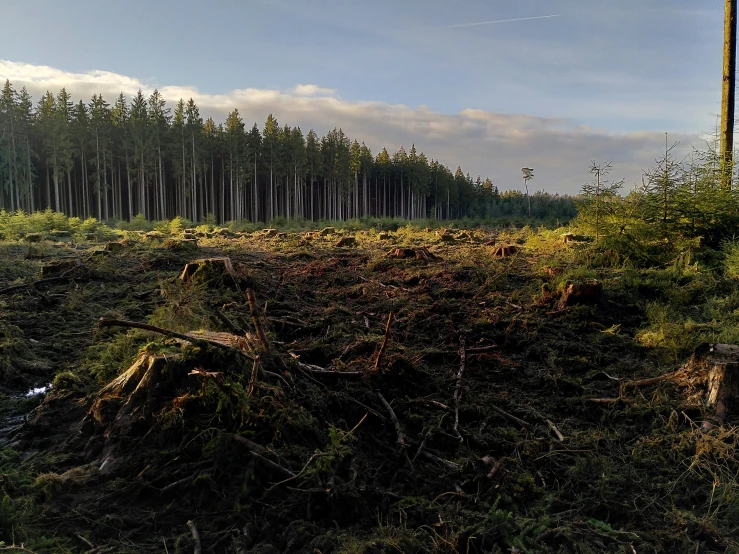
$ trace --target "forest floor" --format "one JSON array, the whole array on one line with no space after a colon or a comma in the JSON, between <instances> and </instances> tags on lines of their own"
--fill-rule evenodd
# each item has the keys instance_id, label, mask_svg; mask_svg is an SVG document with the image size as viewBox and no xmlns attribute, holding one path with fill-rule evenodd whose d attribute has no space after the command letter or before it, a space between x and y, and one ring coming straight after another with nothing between
<instances>
[{"instance_id":1,"label":"forest floor","mask_svg":"<svg viewBox=\"0 0 739 554\"><path fill-rule=\"evenodd\" d=\"M0 242L0 550L27 552L125 552L342 553L421 552L702 553L739 551L739 468L735 457L739 430L731 421L702 429L705 374L643 381L678 371L702 339L739 340L739 286L718 272L683 259L660 269L635 269L613 252L596 250L591 243L563 242L558 231L491 229L435 231L403 227L394 230L233 233L222 231L184 241L182 236L127 232L111 243L79 242L71 236ZM569 283L588 283L601 282L605 296L563 301ZM182 276L188 261L228 256L231 267L208 266ZM181 334L202 331L189 340L125 326L127 322L144 323ZM255 293L252 311L246 291ZM343 236L355 243L338 247Z\"/></svg>"}]
</instances>

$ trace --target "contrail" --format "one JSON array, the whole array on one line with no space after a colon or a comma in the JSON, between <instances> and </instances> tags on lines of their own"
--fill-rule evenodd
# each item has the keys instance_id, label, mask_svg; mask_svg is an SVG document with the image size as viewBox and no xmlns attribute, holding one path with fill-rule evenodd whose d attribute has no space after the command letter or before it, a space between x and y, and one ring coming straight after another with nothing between
<instances>
[{"instance_id":1,"label":"contrail","mask_svg":"<svg viewBox=\"0 0 739 554\"><path fill-rule=\"evenodd\" d=\"M509 19L488 21L468 23L456 24L438 27L439 28L456 28L477 26L495 24L509 22L513 22L531 20L549 18L559 17L564 14L554 14L552 15L548 15L528 17Z\"/></svg>"}]
</instances>

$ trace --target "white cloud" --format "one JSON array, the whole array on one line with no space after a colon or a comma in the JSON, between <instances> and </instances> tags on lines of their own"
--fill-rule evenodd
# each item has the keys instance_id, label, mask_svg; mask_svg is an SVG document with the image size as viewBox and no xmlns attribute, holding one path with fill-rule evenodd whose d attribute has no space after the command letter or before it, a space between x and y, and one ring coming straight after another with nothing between
<instances>
[{"instance_id":1,"label":"white cloud","mask_svg":"<svg viewBox=\"0 0 739 554\"><path fill-rule=\"evenodd\" d=\"M320 134L334 127L341 127L351 137L364 142L376 152L385 145L391 153L403 144L408 150L413 142L419 150L455 169L459 165L473 175L489 176L503 190L520 187L520 167L527 166L536 169L534 188L563 193L575 193L588 177L589 160L612 161L614 178L626 177L627 183L639 182L642 170L652 165L664 147L664 134L658 131L618 134L573 123L565 119L498 113L469 108L455 114L438 113L425 106L409 106L378 101L350 101L339 98L336 91L311 84L300 84L286 91L248 88L221 94L206 94L191 86L164 85L158 88L171 107L181 98L196 100L203 116L223 121L229 111L237 107L249 127L255 120L260 129L268 114L272 112L279 122L301 127L305 133L310 127ZM9 79L18 90L24 85L36 99L48 89L55 92L64 87L77 99L89 99L93 93L101 93L111 103L121 91L129 97L140 89L147 95L154 91L155 86L139 79L105 71L67 72L55 68L0 60L0 80ZM670 136L670 142L677 140L686 149L692 144L703 144L698 134L675 134Z\"/></svg>"},{"instance_id":2,"label":"white cloud","mask_svg":"<svg viewBox=\"0 0 739 554\"><path fill-rule=\"evenodd\" d=\"M300 84L293 88L294 95L303 96L323 96L332 97L336 96L336 89L325 88L314 84Z\"/></svg>"}]
</instances>

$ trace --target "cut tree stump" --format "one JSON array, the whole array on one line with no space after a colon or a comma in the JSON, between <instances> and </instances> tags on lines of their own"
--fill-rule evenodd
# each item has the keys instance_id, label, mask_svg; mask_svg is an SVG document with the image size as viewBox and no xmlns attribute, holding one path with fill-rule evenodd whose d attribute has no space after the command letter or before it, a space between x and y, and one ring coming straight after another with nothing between
<instances>
[{"instance_id":1,"label":"cut tree stump","mask_svg":"<svg viewBox=\"0 0 739 554\"><path fill-rule=\"evenodd\" d=\"M29 233L23 237L23 241L31 243L40 242L43 240L43 235L40 233Z\"/></svg>"},{"instance_id":2,"label":"cut tree stump","mask_svg":"<svg viewBox=\"0 0 739 554\"><path fill-rule=\"evenodd\" d=\"M519 247L515 245L501 245L493 250L493 256L502 258L507 257L519 251Z\"/></svg>"},{"instance_id":3,"label":"cut tree stump","mask_svg":"<svg viewBox=\"0 0 739 554\"><path fill-rule=\"evenodd\" d=\"M184 282L189 283L202 277L209 282L215 278L222 278L227 275L233 278L233 267L230 258L226 257L216 257L194 260L187 263L180 275L180 279Z\"/></svg>"},{"instance_id":4,"label":"cut tree stump","mask_svg":"<svg viewBox=\"0 0 739 554\"><path fill-rule=\"evenodd\" d=\"M605 299L602 282L597 281L592 281L583 283L571 283L567 285L562 295L557 304L557 309L562 310L570 306L582 304L591 304L605 307Z\"/></svg>"},{"instance_id":5,"label":"cut tree stump","mask_svg":"<svg viewBox=\"0 0 739 554\"><path fill-rule=\"evenodd\" d=\"M270 228L269 229L265 229L261 232L261 236L266 237L264 238L269 238L277 236L279 233L278 229Z\"/></svg>"},{"instance_id":6,"label":"cut tree stump","mask_svg":"<svg viewBox=\"0 0 739 554\"><path fill-rule=\"evenodd\" d=\"M78 259L71 259L69 260L64 260L58 261L42 266L41 271L41 276L44 278L59 276L63 273L68 272L83 265Z\"/></svg>"},{"instance_id":7,"label":"cut tree stump","mask_svg":"<svg viewBox=\"0 0 739 554\"><path fill-rule=\"evenodd\" d=\"M565 233L560 235L561 236L564 243L573 242L574 238L574 234L572 233Z\"/></svg>"},{"instance_id":8,"label":"cut tree stump","mask_svg":"<svg viewBox=\"0 0 739 554\"><path fill-rule=\"evenodd\" d=\"M351 236L346 236L341 238L336 242L334 246L337 247L353 246L356 245L356 238Z\"/></svg>"},{"instance_id":9,"label":"cut tree stump","mask_svg":"<svg viewBox=\"0 0 739 554\"><path fill-rule=\"evenodd\" d=\"M335 227L324 227L320 232L320 236L325 236L334 234L336 231Z\"/></svg>"},{"instance_id":10,"label":"cut tree stump","mask_svg":"<svg viewBox=\"0 0 739 554\"><path fill-rule=\"evenodd\" d=\"M694 357L694 362L708 367L707 395L705 405L710 414L721 423L725 422L728 416L739 413L739 346L724 344L713 344L708 352L699 357L698 353Z\"/></svg>"},{"instance_id":11,"label":"cut tree stump","mask_svg":"<svg viewBox=\"0 0 739 554\"><path fill-rule=\"evenodd\" d=\"M387 253L387 257L390 257L400 259L410 258L415 256L415 251L410 248L396 248L391 250Z\"/></svg>"}]
</instances>

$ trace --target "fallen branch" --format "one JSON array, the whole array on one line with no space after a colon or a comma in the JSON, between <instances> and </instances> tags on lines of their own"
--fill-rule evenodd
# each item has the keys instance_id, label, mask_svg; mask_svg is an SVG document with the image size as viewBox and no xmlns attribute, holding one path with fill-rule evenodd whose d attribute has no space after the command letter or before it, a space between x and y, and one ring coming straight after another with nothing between
<instances>
[{"instance_id":1,"label":"fallen branch","mask_svg":"<svg viewBox=\"0 0 739 554\"><path fill-rule=\"evenodd\" d=\"M461 393L461 386L463 374L465 368L466 358L465 343L464 336L460 334L460 345L459 349L460 367L456 377L456 383L454 397L454 409L455 419L453 428L453 432L462 443L463 439L458 429L459 423L459 404Z\"/></svg>"},{"instance_id":2,"label":"fallen branch","mask_svg":"<svg viewBox=\"0 0 739 554\"><path fill-rule=\"evenodd\" d=\"M98 327L117 327L134 328L148 331L179 339L195 344L204 344L229 351L238 353L250 360L254 359L253 357L241 350L218 342L196 337L155 326L143 323L113 319L100 318L98 321Z\"/></svg>"},{"instance_id":3,"label":"fallen branch","mask_svg":"<svg viewBox=\"0 0 739 554\"><path fill-rule=\"evenodd\" d=\"M382 371L380 368L382 357L386 349L389 337L390 331L394 316L394 312L390 312L388 316L384 337L382 345L375 362L375 370L382 376Z\"/></svg>"},{"instance_id":4,"label":"fallen branch","mask_svg":"<svg viewBox=\"0 0 739 554\"><path fill-rule=\"evenodd\" d=\"M423 451L421 455L452 470L457 470L460 468L459 464L446 460L427 451Z\"/></svg>"},{"instance_id":5,"label":"fallen branch","mask_svg":"<svg viewBox=\"0 0 739 554\"><path fill-rule=\"evenodd\" d=\"M249 448L248 453L254 458L260 461L265 465L274 471L286 477L291 478L295 476L295 474L289 470L261 455L257 450L261 450L264 452L269 452L266 448L256 444L240 435L233 434L232 437L238 442L243 444Z\"/></svg>"},{"instance_id":6,"label":"fallen branch","mask_svg":"<svg viewBox=\"0 0 739 554\"><path fill-rule=\"evenodd\" d=\"M394 411L389 403L379 391L377 391L376 395L387 411L395 428L398 443L401 447L407 464L412 472L415 470L406 450L407 442L403 434L400 423Z\"/></svg>"},{"instance_id":7,"label":"fallen branch","mask_svg":"<svg viewBox=\"0 0 739 554\"><path fill-rule=\"evenodd\" d=\"M251 318L257 334L257 336L262 346L266 353L270 353L270 346L263 328L259 320L258 309L253 289L247 288L246 294L249 305Z\"/></svg>"},{"instance_id":8,"label":"fallen branch","mask_svg":"<svg viewBox=\"0 0 739 554\"><path fill-rule=\"evenodd\" d=\"M68 274L80 268L87 267L83 265L79 265L68 270L56 277L42 279L27 283L10 286L0 290L0 295L2 295L29 287L35 287L38 285L71 280L73 277L67 277Z\"/></svg>"},{"instance_id":9,"label":"fallen branch","mask_svg":"<svg viewBox=\"0 0 739 554\"><path fill-rule=\"evenodd\" d=\"M311 463L317 458L326 456L331 455L328 453L314 453L306 463L303 467L299 473L294 476L279 482L273 484L266 492L270 491L277 486L285 484L294 480L300 477L306 470ZM352 435L357 428L362 424L369 414L368 411L362 418L346 436Z\"/></svg>"},{"instance_id":10,"label":"fallen branch","mask_svg":"<svg viewBox=\"0 0 739 554\"><path fill-rule=\"evenodd\" d=\"M643 387L644 386L648 386L659 383L663 381L671 379L677 375L676 373L669 373L661 376L633 381L627 382L622 385L622 389Z\"/></svg>"},{"instance_id":11,"label":"fallen branch","mask_svg":"<svg viewBox=\"0 0 739 554\"><path fill-rule=\"evenodd\" d=\"M195 524L192 520L187 521L187 525L191 532L193 539L195 543L193 554L201 554L202 552L201 541L199 533L197 528Z\"/></svg>"},{"instance_id":12,"label":"fallen branch","mask_svg":"<svg viewBox=\"0 0 739 554\"><path fill-rule=\"evenodd\" d=\"M381 282L368 279L358 274L356 274L357 277L366 282L378 285L384 288L389 288L395 290L401 290L405 292L410 292L409 289L392 285L381 283Z\"/></svg>"},{"instance_id":13,"label":"fallen branch","mask_svg":"<svg viewBox=\"0 0 739 554\"><path fill-rule=\"evenodd\" d=\"M303 370L317 375L347 376L361 376L365 373L361 371L335 371L327 370L321 367L310 364L306 364L301 362L297 362L298 367Z\"/></svg>"},{"instance_id":14,"label":"fallen branch","mask_svg":"<svg viewBox=\"0 0 739 554\"><path fill-rule=\"evenodd\" d=\"M466 350L467 354L472 354L483 353L493 351L498 349L498 345L488 345L490 346L477 347L469 348Z\"/></svg>"},{"instance_id":15,"label":"fallen branch","mask_svg":"<svg viewBox=\"0 0 739 554\"><path fill-rule=\"evenodd\" d=\"M564 442L564 436L552 421L548 419L545 419L545 421L550 428L555 434L560 442Z\"/></svg>"},{"instance_id":16,"label":"fallen branch","mask_svg":"<svg viewBox=\"0 0 739 554\"><path fill-rule=\"evenodd\" d=\"M633 404L635 400L624 398L618 397L620 398L589 398L585 400L592 403L603 404L611 404L621 402L629 404Z\"/></svg>"},{"instance_id":17,"label":"fallen branch","mask_svg":"<svg viewBox=\"0 0 739 554\"><path fill-rule=\"evenodd\" d=\"M245 335L246 331L233 323L219 308L215 308L214 312L218 319L232 332L237 335Z\"/></svg>"},{"instance_id":18,"label":"fallen branch","mask_svg":"<svg viewBox=\"0 0 739 554\"><path fill-rule=\"evenodd\" d=\"M495 406L489 406L492 410L510 420L515 422L525 429L530 430L532 429L532 425L521 419L508 413L501 409Z\"/></svg>"},{"instance_id":19,"label":"fallen branch","mask_svg":"<svg viewBox=\"0 0 739 554\"><path fill-rule=\"evenodd\" d=\"M251 397L256 387L259 367L260 357L256 355L254 362L251 375L247 393L247 397Z\"/></svg>"}]
</instances>

